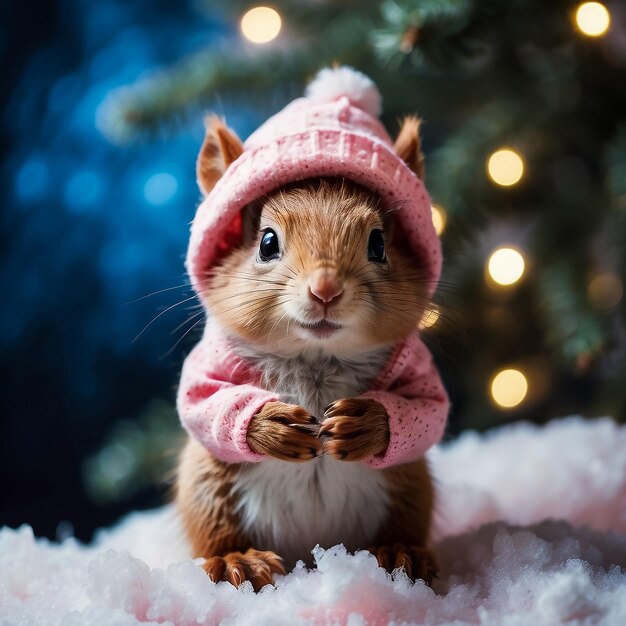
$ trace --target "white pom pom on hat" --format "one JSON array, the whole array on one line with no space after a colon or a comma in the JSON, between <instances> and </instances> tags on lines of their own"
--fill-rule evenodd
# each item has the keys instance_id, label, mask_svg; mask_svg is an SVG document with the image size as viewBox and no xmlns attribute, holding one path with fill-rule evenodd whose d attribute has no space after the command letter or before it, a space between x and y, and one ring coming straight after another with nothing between
<instances>
[{"instance_id":1,"label":"white pom pom on hat","mask_svg":"<svg viewBox=\"0 0 626 626\"><path fill-rule=\"evenodd\" d=\"M325 68L320 71L306 88L305 97L312 102L318 103L333 102L344 96L348 98L352 105L366 112L373 117L379 117L382 111L382 96L374 83L368 76L349 66L340 66L332 68Z\"/></svg>"}]
</instances>

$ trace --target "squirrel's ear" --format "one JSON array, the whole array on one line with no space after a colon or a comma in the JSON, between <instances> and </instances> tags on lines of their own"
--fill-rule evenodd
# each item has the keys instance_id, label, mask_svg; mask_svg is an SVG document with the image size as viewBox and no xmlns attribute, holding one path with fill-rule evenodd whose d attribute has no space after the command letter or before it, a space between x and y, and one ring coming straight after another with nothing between
<instances>
[{"instance_id":1,"label":"squirrel's ear","mask_svg":"<svg viewBox=\"0 0 626 626\"><path fill-rule=\"evenodd\" d=\"M421 121L417 116L407 116L404 119L399 133L394 145L394 149L398 155L421 180L424 176L424 158L420 146L420 139L419 132Z\"/></svg>"},{"instance_id":2,"label":"squirrel's ear","mask_svg":"<svg viewBox=\"0 0 626 626\"><path fill-rule=\"evenodd\" d=\"M198 186L205 196L210 192L232 162L236 160L243 152L243 144L233 131L229 129L219 117L213 116L206 119L206 135L197 160L196 169Z\"/></svg>"}]
</instances>

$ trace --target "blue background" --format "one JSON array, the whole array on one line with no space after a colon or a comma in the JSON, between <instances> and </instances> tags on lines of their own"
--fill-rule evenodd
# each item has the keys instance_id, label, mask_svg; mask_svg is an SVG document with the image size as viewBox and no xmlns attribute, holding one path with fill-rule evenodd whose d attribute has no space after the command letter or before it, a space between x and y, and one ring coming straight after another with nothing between
<instances>
[{"instance_id":1,"label":"blue background","mask_svg":"<svg viewBox=\"0 0 626 626\"><path fill-rule=\"evenodd\" d=\"M74 0L5 3L0 38L3 70L2 111L2 319L0 337L3 364L2 397L0 524L32 523L36 533L54 537L60 521L70 520L78 537L88 539L93 528L112 522L130 503L98 507L85 496L80 469L85 458L96 451L116 420L135 417L156 397L172 403L182 358L197 337L201 324L192 330L187 302L161 315L137 340L132 341L157 314L188 297L183 265L189 226L200 196L195 183L195 160L203 135L201 115L194 115L174 135L157 137L130 148L110 144L98 129L99 108L109 91L232 33L232 26L194 10L191 2L101 0L97 3ZM244 137L260 121L253 113L229 117L229 123ZM157 503L163 495L150 490L132 505L147 506Z\"/></svg>"}]
</instances>

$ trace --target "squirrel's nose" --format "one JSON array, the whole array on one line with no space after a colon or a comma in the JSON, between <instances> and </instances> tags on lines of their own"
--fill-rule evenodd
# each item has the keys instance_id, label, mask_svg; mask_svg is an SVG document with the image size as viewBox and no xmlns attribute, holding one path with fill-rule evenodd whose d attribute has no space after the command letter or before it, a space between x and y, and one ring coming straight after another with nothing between
<instances>
[{"instance_id":1,"label":"squirrel's nose","mask_svg":"<svg viewBox=\"0 0 626 626\"><path fill-rule=\"evenodd\" d=\"M330 268L321 268L314 271L309 278L309 284L308 295L311 300L318 301L325 305L331 304L336 304L339 300L343 292L343 282L334 269Z\"/></svg>"}]
</instances>

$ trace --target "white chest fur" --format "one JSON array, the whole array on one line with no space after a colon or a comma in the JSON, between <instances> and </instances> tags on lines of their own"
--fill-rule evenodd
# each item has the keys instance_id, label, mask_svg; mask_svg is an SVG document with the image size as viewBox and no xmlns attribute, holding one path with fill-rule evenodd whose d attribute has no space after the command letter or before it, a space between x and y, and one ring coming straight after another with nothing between
<instances>
[{"instance_id":1,"label":"white chest fur","mask_svg":"<svg viewBox=\"0 0 626 626\"><path fill-rule=\"evenodd\" d=\"M337 461L329 457L321 457L310 462L292 463L271 459L251 466L242 472L235 485L241 519L256 548L276 550L290 565L299 559L310 560L310 551L317 543L326 548L341 542L350 549L365 548L371 543L385 518L389 502L388 487L383 473L359 463ZM266 375L266 385L278 393L284 401L302 406L319 419L323 414L324 407L334 400L358 395L366 391L387 357L387 351L376 351L354 362L325 357L313 360L264 357L255 359L257 365Z\"/></svg>"},{"instance_id":2,"label":"white chest fur","mask_svg":"<svg viewBox=\"0 0 626 626\"><path fill-rule=\"evenodd\" d=\"M274 460L267 460L241 474L235 488L239 496L239 506L243 524L256 549L272 549L285 559L286 565L292 565L298 560L310 560L312 550L317 544L327 548L342 542L348 549L367 548L372 542L386 515L389 499L387 486L383 473L356 463L347 463L327 457L322 457L310 462L297 464Z\"/></svg>"}]
</instances>

